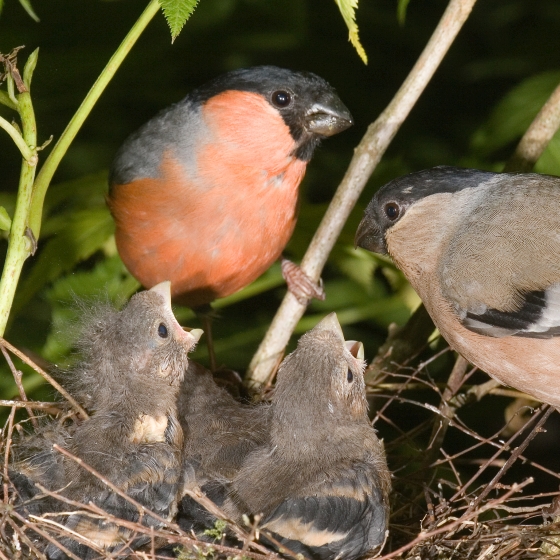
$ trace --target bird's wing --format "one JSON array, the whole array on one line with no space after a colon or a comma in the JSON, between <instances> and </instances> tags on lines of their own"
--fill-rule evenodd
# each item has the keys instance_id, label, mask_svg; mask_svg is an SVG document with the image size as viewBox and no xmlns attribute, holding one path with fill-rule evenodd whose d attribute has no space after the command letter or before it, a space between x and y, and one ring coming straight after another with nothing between
<instances>
[{"instance_id":1,"label":"bird's wing","mask_svg":"<svg viewBox=\"0 0 560 560\"><path fill-rule=\"evenodd\" d=\"M340 481L342 491L339 495L327 494L316 495L287 499L280 503L272 513L267 516L262 525L263 532L269 534L272 542L276 541L294 553L301 553L308 557L326 560L341 558L352 560L382 544L384 539L387 520L387 509L377 488L370 486L367 495L355 486L352 480ZM355 491L355 497L349 491L353 487Z\"/></svg>"},{"instance_id":2,"label":"bird's wing","mask_svg":"<svg viewBox=\"0 0 560 560\"><path fill-rule=\"evenodd\" d=\"M500 337L509 335L548 338L560 335L560 220L555 209L560 202L560 190L557 184L547 184L548 178L543 178L544 184L516 184L512 195L510 183L494 188L484 204L477 205L458 227L444 251L439 264L439 278L443 294L453 307L464 326L473 331L489 336Z\"/></svg>"}]
</instances>

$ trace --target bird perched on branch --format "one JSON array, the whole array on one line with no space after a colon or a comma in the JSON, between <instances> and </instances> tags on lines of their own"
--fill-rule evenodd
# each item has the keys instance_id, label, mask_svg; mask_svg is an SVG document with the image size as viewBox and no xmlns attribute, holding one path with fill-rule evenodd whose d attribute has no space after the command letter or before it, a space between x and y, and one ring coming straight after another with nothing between
<instances>
[{"instance_id":1,"label":"bird perched on branch","mask_svg":"<svg viewBox=\"0 0 560 560\"><path fill-rule=\"evenodd\" d=\"M350 560L381 547L385 540L389 513L390 478L383 447L368 419L363 372L363 344L352 341L345 342L338 320L333 312L300 339L296 350L285 359L280 367L271 407L270 440L247 457L233 482L231 494L224 509L239 520L242 514L261 515L259 526L262 536L295 554L300 553L309 558L324 560L343 558Z\"/></svg>"},{"instance_id":2,"label":"bird perched on branch","mask_svg":"<svg viewBox=\"0 0 560 560\"><path fill-rule=\"evenodd\" d=\"M269 268L280 256L292 234L297 218L298 188L314 151L322 139L340 132L352 125L352 117L332 87L318 75L268 66L260 66L226 73L193 91L180 102L164 110L129 137L120 149L111 167L108 203L116 224L116 240L119 253L130 272L147 288L169 278L172 283L172 297L179 303L201 310L214 300L232 294L249 284ZM289 286L301 297L320 296L322 292L287 260L283 265Z\"/></svg>"},{"instance_id":3,"label":"bird perched on branch","mask_svg":"<svg viewBox=\"0 0 560 560\"><path fill-rule=\"evenodd\" d=\"M169 282L163 282L149 290L135 295L121 312L102 305L94 307L86 318L78 346L81 351L81 361L68 373L67 380L75 396L90 410L90 417L74 428L70 437L65 438L61 447L99 473L100 477L90 472L72 458L55 456L55 450L41 463L32 457L27 463L33 468L22 469L26 476L68 499L85 504L91 502L111 516L158 529L162 522L138 508L107 486L103 478L146 508L163 518L172 518L176 511L181 473L181 455L183 436L177 413L177 397L181 380L188 362L187 353L193 349L203 331L197 330L187 332L178 324L172 312ZM45 550L50 560L68 558L62 547L84 560L106 553L127 556L131 550L150 540L149 536L139 534L99 516L75 511L77 507L63 503L56 509L73 512L60 517L65 529L57 537L61 548L50 542ZM52 470L52 461L56 461L60 468L52 481L45 473Z\"/></svg>"},{"instance_id":4,"label":"bird perched on branch","mask_svg":"<svg viewBox=\"0 0 560 560\"><path fill-rule=\"evenodd\" d=\"M356 234L356 244L371 251L390 255L420 296L438 329L451 346L471 362L498 380L555 406L560 406L560 213L560 177L535 174L495 173L443 166L410 174L391 181L377 192L369 204Z\"/></svg>"}]
</instances>

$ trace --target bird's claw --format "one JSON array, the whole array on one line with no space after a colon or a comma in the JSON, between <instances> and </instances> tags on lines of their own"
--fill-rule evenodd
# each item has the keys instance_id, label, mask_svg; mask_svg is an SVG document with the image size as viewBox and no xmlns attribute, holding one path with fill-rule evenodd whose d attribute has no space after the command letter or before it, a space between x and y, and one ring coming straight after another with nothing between
<instances>
[{"instance_id":1,"label":"bird's claw","mask_svg":"<svg viewBox=\"0 0 560 560\"><path fill-rule=\"evenodd\" d=\"M286 281L289 290L296 298L300 304L305 305L313 298L320 300L325 300L325 294L321 280L317 283L312 280L299 266L285 258L282 258L281 263L282 276Z\"/></svg>"}]
</instances>

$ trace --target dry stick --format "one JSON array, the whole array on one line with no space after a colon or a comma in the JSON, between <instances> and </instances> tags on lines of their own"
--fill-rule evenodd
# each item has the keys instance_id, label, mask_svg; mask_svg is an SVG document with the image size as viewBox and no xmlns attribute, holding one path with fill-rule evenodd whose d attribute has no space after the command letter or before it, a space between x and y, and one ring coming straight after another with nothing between
<instances>
[{"instance_id":1,"label":"dry stick","mask_svg":"<svg viewBox=\"0 0 560 560\"><path fill-rule=\"evenodd\" d=\"M130 529L134 532L148 534L179 544L195 547L199 545L206 546L211 546L229 555L229 556L238 554L240 549L229 547L222 545L200 541L193 538L184 532L175 523L167 522L168 530L175 531L176 535L170 533L163 530L156 530L152 527L145 526L141 525L137 522L129 521L119 518L114 515L110 514L92 502L85 504L70 499L56 492L50 491L45 488L41 485L37 484L38 487L44 495L52 497L82 511L84 516L90 516L93 514L117 525ZM264 552L263 554L247 551L245 555L256 560L266 558L278 558L278 556L256 543L251 543L255 548L260 547ZM41 517L35 516L31 516L34 520L42 522L46 524L52 524L50 520L45 517L50 514L45 514ZM67 532L66 528L59 524L57 526ZM133 504L135 501L128 497ZM86 537L79 535L83 540ZM54 515L60 515L59 512Z\"/></svg>"},{"instance_id":2,"label":"dry stick","mask_svg":"<svg viewBox=\"0 0 560 560\"><path fill-rule=\"evenodd\" d=\"M155 519L164 525L168 525L173 524L168 520L163 518L132 498L112 483L97 471L82 460L57 444L53 444L53 449L61 453L75 462L97 478L110 489L123 498L138 509L138 511ZM179 531L182 535L187 536L183 531Z\"/></svg>"},{"instance_id":3,"label":"dry stick","mask_svg":"<svg viewBox=\"0 0 560 560\"><path fill-rule=\"evenodd\" d=\"M18 370L15 367L6 349L1 345L0 348L12 373L22 401L26 402L28 401L22 382L22 372ZM25 406L26 410L34 428L38 430L38 424L37 419L33 413L32 408L28 406Z\"/></svg>"},{"instance_id":4,"label":"dry stick","mask_svg":"<svg viewBox=\"0 0 560 560\"><path fill-rule=\"evenodd\" d=\"M486 486L479 496L475 499L469 507L469 510L476 508L487 495L492 491L499 480L511 466L520 456L532 440L540 431L542 427L551 414L555 411L555 407L550 407L546 404L541 410L548 408L539 421L520 445L515 449L506 462L491 481Z\"/></svg>"},{"instance_id":5,"label":"dry stick","mask_svg":"<svg viewBox=\"0 0 560 560\"><path fill-rule=\"evenodd\" d=\"M442 444L452 419L455 415L457 408L450 403L451 399L455 396L463 384L469 363L460 354L457 358L443 393L439 407L441 416L435 416L430 441L422 462L424 466L430 464L439 453Z\"/></svg>"},{"instance_id":6,"label":"dry stick","mask_svg":"<svg viewBox=\"0 0 560 560\"><path fill-rule=\"evenodd\" d=\"M63 454L78 464L96 477L113 491L133 505L143 514L151 516L160 522L165 526L172 526L182 538L192 541L186 533L173 523L161 517L132 498L112 483L97 471L88 465L83 460L62 448L58 444L54 444L52 448ZM251 543L252 546L266 554L270 552L257 543ZM93 504L89 504L93 510L98 510L104 514L106 513ZM126 520L120 520L119 524L126 526L130 524ZM46 494L52 494L47 491Z\"/></svg>"},{"instance_id":7,"label":"dry stick","mask_svg":"<svg viewBox=\"0 0 560 560\"><path fill-rule=\"evenodd\" d=\"M55 380L51 376L38 366L24 354L8 342L4 338L0 337L0 345L9 350L18 357L25 363L37 372L63 396L67 399L77 412L85 419L89 418L89 416L86 412L72 396Z\"/></svg>"},{"instance_id":8,"label":"dry stick","mask_svg":"<svg viewBox=\"0 0 560 560\"><path fill-rule=\"evenodd\" d=\"M190 497L206 509L206 510L217 518L227 522L227 523L236 535L238 539L244 542L243 552L246 552L245 544L248 543L260 552L266 555L272 554L269 550L255 541L251 542L251 534L247 534L245 530L232 520L222 511L220 507L211 500L198 488L193 490L189 489L186 489L184 494Z\"/></svg>"},{"instance_id":9,"label":"dry stick","mask_svg":"<svg viewBox=\"0 0 560 560\"><path fill-rule=\"evenodd\" d=\"M509 450L513 441L534 421L545 411L548 405L542 405L537 411L533 417L498 448L496 452L489 458L485 462L469 480L449 499L450 504L462 495L465 496L469 494L465 490L474 483L485 470L487 466L497 459L502 452ZM531 429L525 441L517 448L513 451L511 456L499 472L496 478L486 486L491 490L493 485L505 472L504 467L507 467L508 470L512 463L511 459L516 460L527 446L530 441L535 437L544 422L554 409L550 408L539 420L535 427ZM488 493L484 491L481 496L485 497ZM476 503L480 502L480 496L476 498Z\"/></svg>"},{"instance_id":10,"label":"dry stick","mask_svg":"<svg viewBox=\"0 0 560 560\"><path fill-rule=\"evenodd\" d=\"M62 545L47 532L39 528L36 523L31 522L17 512L18 511L13 510L10 515L17 519L23 524L44 538L44 539L58 547L61 550L68 556L74 560L80 560L80 558L74 554L69 550Z\"/></svg>"},{"instance_id":11,"label":"dry stick","mask_svg":"<svg viewBox=\"0 0 560 560\"><path fill-rule=\"evenodd\" d=\"M448 532L455 529L484 512L496 508L496 506L506 501L509 497L523 489L527 485L533 482L533 478L529 478L521 483L514 483L510 489L505 494L499 498L489 501L476 511L465 512L460 518L456 519L450 523L431 531L422 531L410 542L396 550L383 556L376 558L376 560L389 560L398 557L415 546L440 534Z\"/></svg>"},{"instance_id":12,"label":"dry stick","mask_svg":"<svg viewBox=\"0 0 560 560\"><path fill-rule=\"evenodd\" d=\"M12 442L13 424L16 409L17 408L13 407L10 413L8 423L8 429L7 436L5 442L5 454L3 470L3 490L4 494L3 498L4 500L4 504L8 504L8 470L9 458L11 442Z\"/></svg>"},{"instance_id":13,"label":"dry stick","mask_svg":"<svg viewBox=\"0 0 560 560\"><path fill-rule=\"evenodd\" d=\"M432 77L471 11L476 0L450 0L448 5L429 42L405 81L388 106L375 122L371 125L357 148L347 171L301 263L301 268L313 281L318 282L323 267L350 213L373 171L395 135ZM295 327L306 308L288 291L265 337L250 364L247 379L250 384L261 385L268 379L274 366L283 352Z\"/></svg>"},{"instance_id":14,"label":"dry stick","mask_svg":"<svg viewBox=\"0 0 560 560\"><path fill-rule=\"evenodd\" d=\"M518 145L513 155L504 167L504 171L511 172L530 172L542 154L552 138L560 127L560 84L554 91L537 115L525 133Z\"/></svg>"},{"instance_id":15,"label":"dry stick","mask_svg":"<svg viewBox=\"0 0 560 560\"><path fill-rule=\"evenodd\" d=\"M5 406L18 408L43 409L51 409L60 411L60 402L51 402L29 401L7 400L0 399L0 406Z\"/></svg>"}]
</instances>

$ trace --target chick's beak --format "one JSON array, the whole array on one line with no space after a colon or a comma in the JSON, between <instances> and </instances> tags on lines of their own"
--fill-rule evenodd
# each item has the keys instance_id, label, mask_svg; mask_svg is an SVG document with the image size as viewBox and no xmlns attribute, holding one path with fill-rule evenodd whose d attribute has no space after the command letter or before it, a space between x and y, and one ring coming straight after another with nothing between
<instances>
[{"instance_id":1,"label":"chick's beak","mask_svg":"<svg viewBox=\"0 0 560 560\"><path fill-rule=\"evenodd\" d=\"M375 253L384 254L388 253L384 237L380 229L377 225L370 217L366 215L359 224L355 237L355 247L360 247Z\"/></svg>"},{"instance_id":2,"label":"chick's beak","mask_svg":"<svg viewBox=\"0 0 560 560\"><path fill-rule=\"evenodd\" d=\"M343 340L344 340L343 332L335 312L332 312L319 322L314 328L314 330L326 330L331 331L335 333Z\"/></svg>"},{"instance_id":3,"label":"chick's beak","mask_svg":"<svg viewBox=\"0 0 560 560\"><path fill-rule=\"evenodd\" d=\"M324 137L329 137L339 133L345 130L354 124L352 116L350 112L338 97L333 93L324 99L313 104L305 116L306 126L307 130Z\"/></svg>"}]
</instances>

